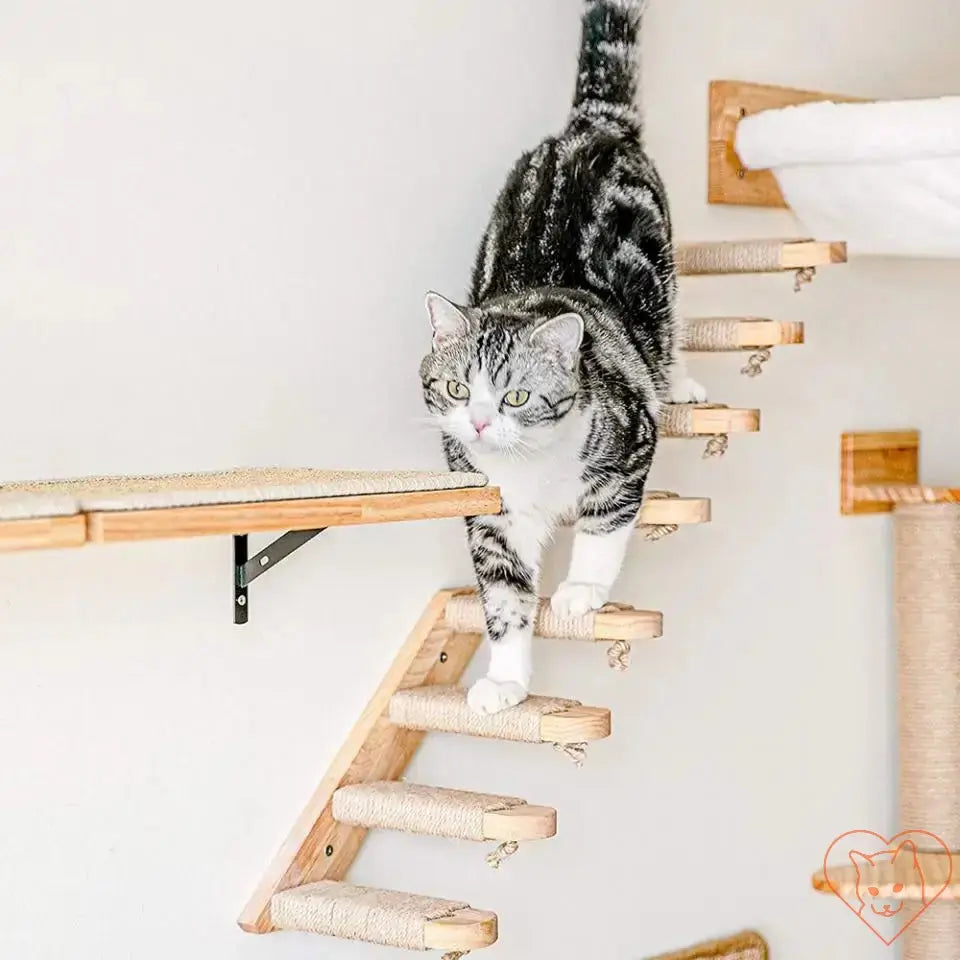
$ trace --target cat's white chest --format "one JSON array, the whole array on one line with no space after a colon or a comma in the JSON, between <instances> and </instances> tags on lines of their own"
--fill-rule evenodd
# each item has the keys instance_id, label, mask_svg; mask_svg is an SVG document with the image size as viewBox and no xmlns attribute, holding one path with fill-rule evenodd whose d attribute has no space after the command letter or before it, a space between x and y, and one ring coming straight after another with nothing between
<instances>
[{"instance_id":1,"label":"cat's white chest","mask_svg":"<svg viewBox=\"0 0 960 960\"><path fill-rule=\"evenodd\" d=\"M568 430L562 441L541 452L522 459L516 459L492 452L470 450L470 457L492 485L500 488L504 505L510 513L536 516L551 526L563 519L574 516L583 488L582 474L583 468L580 458L585 426L581 429Z\"/></svg>"}]
</instances>

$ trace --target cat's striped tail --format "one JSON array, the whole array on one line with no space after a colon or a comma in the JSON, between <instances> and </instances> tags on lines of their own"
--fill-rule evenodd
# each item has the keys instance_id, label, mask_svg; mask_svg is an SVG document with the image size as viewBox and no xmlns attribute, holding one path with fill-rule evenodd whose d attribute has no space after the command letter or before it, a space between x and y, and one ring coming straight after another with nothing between
<instances>
[{"instance_id":1,"label":"cat's striped tail","mask_svg":"<svg viewBox=\"0 0 960 960\"><path fill-rule=\"evenodd\" d=\"M583 17L583 34L580 57L578 82L574 102L574 116L615 114L620 117L630 114L639 120L636 104L639 82L639 39L641 18L647 0L586 0L586 7Z\"/></svg>"}]
</instances>

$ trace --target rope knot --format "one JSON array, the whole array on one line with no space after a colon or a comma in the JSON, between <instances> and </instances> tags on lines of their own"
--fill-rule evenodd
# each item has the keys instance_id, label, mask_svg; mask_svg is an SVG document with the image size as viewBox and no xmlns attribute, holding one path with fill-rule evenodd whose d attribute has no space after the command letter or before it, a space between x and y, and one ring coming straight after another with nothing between
<instances>
[{"instance_id":1,"label":"rope knot","mask_svg":"<svg viewBox=\"0 0 960 960\"><path fill-rule=\"evenodd\" d=\"M763 348L753 353L749 358L746 365L741 369L741 373L746 376L753 378L757 377L763 373L763 365L770 361L772 357L772 352L770 348Z\"/></svg>"},{"instance_id":2,"label":"rope knot","mask_svg":"<svg viewBox=\"0 0 960 960\"><path fill-rule=\"evenodd\" d=\"M706 445L703 456L703 459L719 458L725 455L729 446L729 436L726 434L719 434L710 438Z\"/></svg>"},{"instance_id":3,"label":"rope knot","mask_svg":"<svg viewBox=\"0 0 960 960\"><path fill-rule=\"evenodd\" d=\"M485 862L493 869L499 869L502 863L507 859L517 853L520 845L515 841L506 841L499 844L493 851L486 855Z\"/></svg>"},{"instance_id":4,"label":"rope knot","mask_svg":"<svg viewBox=\"0 0 960 960\"><path fill-rule=\"evenodd\" d=\"M610 668L618 672L624 672L629 668L630 664L631 645L629 641L621 640L617 640L610 647L607 652L608 662Z\"/></svg>"},{"instance_id":5,"label":"rope knot","mask_svg":"<svg viewBox=\"0 0 960 960\"><path fill-rule=\"evenodd\" d=\"M812 283L816 276L816 267L805 267L797 270L795 276L794 291L797 293L801 292L803 286Z\"/></svg>"},{"instance_id":6,"label":"rope knot","mask_svg":"<svg viewBox=\"0 0 960 960\"><path fill-rule=\"evenodd\" d=\"M554 749L566 755L578 768L583 766L586 756L587 742L580 742L578 743L569 743L565 744L557 743L554 744Z\"/></svg>"}]
</instances>

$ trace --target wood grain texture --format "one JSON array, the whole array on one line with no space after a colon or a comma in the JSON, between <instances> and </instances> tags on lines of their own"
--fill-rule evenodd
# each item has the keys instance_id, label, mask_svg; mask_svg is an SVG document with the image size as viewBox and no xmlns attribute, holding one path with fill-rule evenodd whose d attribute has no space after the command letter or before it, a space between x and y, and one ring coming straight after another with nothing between
<instances>
[{"instance_id":1,"label":"wood grain texture","mask_svg":"<svg viewBox=\"0 0 960 960\"><path fill-rule=\"evenodd\" d=\"M840 506L842 515L888 512L893 509L893 501L885 502L858 500L856 488L861 485L917 484L919 468L919 432L915 430L877 432L850 432L842 434L840 464Z\"/></svg>"},{"instance_id":2,"label":"wood grain texture","mask_svg":"<svg viewBox=\"0 0 960 960\"><path fill-rule=\"evenodd\" d=\"M565 744L585 742L603 739L610 736L611 728L611 715L609 709L605 708L580 706L569 708L561 712L544 715L541 720L540 735L543 742Z\"/></svg>"},{"instance_id":3,"label":"wood grain texture","mask_svg":"<svg viewBox=\"0 0 960 960\"><path fill-rule=\"evenodd\" d=\"M241 929L255 934L272 931L269 909L271 897L278 891L321 880L343 880L366 835L366 829L335 823L331 808L333 794L339 787L355 783L399 779L423 738L422 732L399 728L389 723L383 715L394 691L424 684L457 683L480 642L478 635L456 634L438 625L448 598L454 591L439 592L415 626L361 716L238 919Z\"/></svg>"},{"instance_id":4,"label":"wood grain texture","mask_svg":"<svg viewBox=\"0 0 960 960\"><path fill-rule=\"evenodd\" d=\"M86 518L83 514L74 516L20 519L0 521L0 553L26 550L67 548L80 547L87 541L87 525Z\"/></svg>"},{"instance_id":5,"label":"wood grain texture","mask_svg":"<svg viewBox=\"0 0 960 960\"><path fill-rule=\"evenodd\" d=\"M638 526L651 525L666 525L673 524L682 525L708 523L712 518L712 507L711 500L707 498L681 497L665 497L649 499L644 503L638 517Z\"/></svg>"},{"instance_id":6,"label":"wood grain texture","mask_svg":"<svg viewBox=\"0 0 960 960\"><path fill-rule=\"evenodd\" d=\"M483 819L483 832L486 839L493 841L527 841L550 838L556 835L557 811L550 807L525 804L503 810L484 813Z\"/></svg>"},{"instance_id":7,"label":"wood grain texture","mask_svg":"<svg viewBox=\"0 0 960 960\"><path fill-rule=\"evenodd\" d=\"M711 325L718 319L736 324L736 347L732 348L742 350L800 344L804 343L804 324L800 322L782 321L749 317L741 318L690 318L685 322L686 342L684 348L684 352L698 352L697 340L698 326ZM705 352L701 347L699 352Z\"/></svg>"},{"instance_id":8,"label":"wood grain texture","mask_svg":"<svg viewBox=\"0 0 960 960\"><path fill-rule=\"evenodd\" d=\"M888 860L869 867L862 867L861 886L879 887L881 899L916 901L921 899L923 889L917 881L912 857L903 856L894 861ZM946 853L929 853L919 852L917 856L924 884L928 895L945 886L941 898L947 900L960 900L960 878L954 874L953 856ZM836 893L846 900L857 901L857 867L850 865L828 867L829 880L822 869L812 876L812 888L823 893ZM899 884L902 888L896 892L893 888Z\"/></svg>"},{"instance_id":9,"label":"wood grain texture","mask_svg":"<svg viewBox=\"0 0 960 960\"><path fill-rule=\"evenodd\" d=\"M708 202L712 204L727 204L783 208L787 206L775 176L768 170L746 170L738 157L735 147L737 126L742 118L766 110L819 101L858 102L856 98L797 89L727 80L719 80L711 82L709 91Z\"/></svg>"},{"instance_id":10,"label":"wood grain texture","mask_svg":"<svg viewBox=\"0 0 960 960\"><path fill-rule=\"evenodd\" d=\"M498 935L498 922L496 914L489 911L484 911L467 908L449 917L426 922L424 929L426 949L464 952L489 946L496 942Z\"/></svg>"},{"instance_id":11,"label":"wood grain texture","mask_svg":"<svg viewBox=\"0 0 960 960\"><path fill-rule=\"evenodd\" d=\"M324 527L369 524L495 514L501 510L499 490L493 486L396 494L388 494L189 507L88 513L89 540L98 543L236 534L284 530L305 530Z\"/></svg>"}]
</instances>

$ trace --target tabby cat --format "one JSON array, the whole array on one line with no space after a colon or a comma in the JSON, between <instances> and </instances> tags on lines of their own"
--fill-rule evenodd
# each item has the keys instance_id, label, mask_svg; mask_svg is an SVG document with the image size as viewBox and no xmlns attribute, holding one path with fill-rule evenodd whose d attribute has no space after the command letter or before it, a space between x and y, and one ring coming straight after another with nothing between
<instances>
[{"instance_id":1,"label":"tabby cat","mask_svg":"<svg viewBox=\"0 0 960 960\"><path fill-rule=\"evenodd\" d=\"M635 525L658 436L658 415L662 401L704 400L702 389L679 371L674 307L676 284L670 217L663 185L641 142L641 122L636 107L640 21L644 0L586 0L579 74L573 110L566 129L521 158L500 195L477 258L468 303L461 307L433 292L425 301L433 333L432 351L420 365L425 402L442 430L445 455L452 470L483 472L503 493L502 515L467 519L468 536L491 645L489 672L469 690L468 701L477 712L493 713L523 701L528 693L532 670L531 638L537 603L542 551L558 524L574 520L576 530L568 576L551 599L553 610L563 616L581 615L606 604Z\"/></svg>"}]
</instances>

